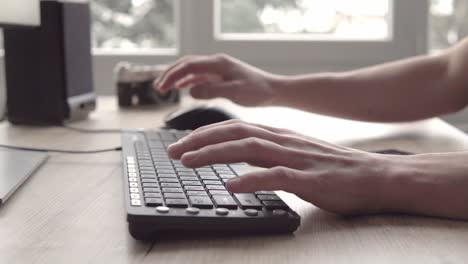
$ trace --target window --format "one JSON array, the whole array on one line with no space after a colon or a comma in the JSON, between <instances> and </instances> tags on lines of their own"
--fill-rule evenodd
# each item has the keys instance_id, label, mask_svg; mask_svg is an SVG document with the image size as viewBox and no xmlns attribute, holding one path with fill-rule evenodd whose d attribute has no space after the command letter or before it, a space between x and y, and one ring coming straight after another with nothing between
<instances>
[{"instance_id":1,"label":"window","mask_svg":"<svg viewBox=\"0 0 468 264\"><path fill-rule=\"evenodd\" d=\"M326 70L343 70L401 58L432 50L444 49L468 35L468 0L429 0L425 1L391 0L251 0L247 1L225 0L90 0L93 20L92 25L94 62L96 89L104 93L111 93L114 86L112 72L114 65L121 61L128 61L151 64L169 63L186 54L209 54L217 52L225 52L272 71L287 73L296 73ZM0 33L0 49L2 46L2 38Z\"/></svg>"},{"instance_id":2,"label":"window","mask_svg":"<svg viewBox=\"0 0 468 264\"><path fill-rule=\"evenodd\" d=\"M468 0L431 0L430 17L430 41L429 41L431 50L441 50L453 45L468 35Z\"/></svg>"},{"instance_id":3,"label":"window","mask_svg":"<svg viewBox=\"0 0 468 264\"><path fill-rule=\"evenodd\" d=\"M140 52L160 50L162 52L175 52L177 48L177 34L175 16L175 6L174 1L170 0L94 0L91 2L92 20L92 34L93 48L98 52Z\"/></svg>"},{"instance_id":4,"label":"window","mask_svg":"<svg viewBox=\"0 0 468 264\"><path fill-rule=\"evenodd\" d=\"M246 1L224 0L218 1L216 21L216 36L220 39L285 39L290 38L294 39L321 40L327 39L336 40L385 40L391 38L391 9L391 0L302 0L296 1L292 0L284 1Z\"/></svg>"}]
</instances>

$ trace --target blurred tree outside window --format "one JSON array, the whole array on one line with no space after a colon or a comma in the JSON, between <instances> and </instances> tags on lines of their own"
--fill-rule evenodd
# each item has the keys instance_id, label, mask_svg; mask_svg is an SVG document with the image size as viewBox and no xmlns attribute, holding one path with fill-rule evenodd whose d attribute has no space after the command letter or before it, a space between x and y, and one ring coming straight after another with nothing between
<instances>
[{"instance_id":1,"label":"blurred tree outside window","mask_svg":"<svg viewBox=\"0 0 468 264\"><path fill-rule=\"evenodd\" d=\"M390 20L391 12L390 8L391 0L264 0L245 1L226 0L218 0L217 6L220 10L217 20L220 37L251 38L286 38L295 37L311 39L354 40L384 40L390 38ZM242 16L242 20L237 19Z\"/></svg>"},{"instance_id":2,"label":"blurred tree outside window","mask_svg":"<svg viewBox=\"0 0 468 264\"><path fill-rule=\"evenodd\" d=\"M108 50L127 50L129 51L141 49L164 49L176 47L176 36L177 32L175 20L175 5L173 0L91 0L92 22L92 42L94 48Z\"/></svg>"}]
</instances>

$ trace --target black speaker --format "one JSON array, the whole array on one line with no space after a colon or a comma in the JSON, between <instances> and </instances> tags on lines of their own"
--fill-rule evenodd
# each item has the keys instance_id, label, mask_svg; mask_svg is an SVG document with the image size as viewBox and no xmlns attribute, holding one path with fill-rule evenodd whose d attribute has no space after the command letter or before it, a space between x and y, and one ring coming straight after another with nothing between
<instances>
[{"instance_id":1,"label":"black speaker","mask_svg":"<svg viewBox=\"0 0 468 264\"><path fill-rule=\"evenodd\" d=\"M41 1L41 27L25 28L21 27L4 29L5 68L6 72L7 96L7 113L9 121L14 124L39 125L55 125L70 121L87 118L90 111L94 110L96 106L96 98L93 87L90 27L90 12L88 3L79 3L52 1Z\"/></svg>"}]
</instances>

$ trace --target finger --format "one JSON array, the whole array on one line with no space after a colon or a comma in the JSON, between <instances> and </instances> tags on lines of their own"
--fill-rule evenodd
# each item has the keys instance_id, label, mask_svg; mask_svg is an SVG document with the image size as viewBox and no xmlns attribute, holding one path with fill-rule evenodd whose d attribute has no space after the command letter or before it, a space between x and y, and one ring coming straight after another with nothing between
<instances>
[{"instance_id":1,"label":"finger","mask_svg":"<svg viewBox=\"0 0 468 264\"><path fill-rule=\"evenodd\" d=\"M193 133L184 138L180 141L169 146L168 151L171 158L175 159L179 159L184 153L197 150L205 146L217 144L224 142L239 140L251 137L257 138L273 142L280 145L282 144L281 137L269 131L253 126L236 124L236 123L215 127L201 131L202 132Z\"/></svg>"},{"instance_id":2,"label":"finger","mask_svg":"<svg viewBox=\"0 0 468 264\"><path fill-rule=\"evenodd\" d=\"M189 86L194 87L203 84L207 85L212 84L219 84L223 83L223 79L220 76L211 74L190 74L189 76L180 80L176 82L175 86L178 90L179 89Z\"/></svg>"},{"instance_id":3,"label":"finger","mask_svg":"<svg viewBox=\"0 0 468 264\"><path fill-rule=\"evenodd\" d=\"M250 193L258 191L275 191L280 190L297 194L302 194L304 188L311 192L313 191L313 179L309 177L307 179L303 174L303 172L285 167L273 167L275 168L252 172L230 179L226 185L226 189L231 192L238 193Z\"/></svg>"},{"instance_id":4,"label":"finger","mask_svg":"<svg viewBox=\"0 0 468 264\"><path fill-rule=\"evenodd\" d=\"M199 99L210 99L219 97L226 98L233 100L238 94L238 90L237 88L241 85L241 81L231 81L227 82L221 82L215 83L209 82L205 83L192 87L190 93L194 98Z\"/></svg>"},{"instance_id":5,"label":"finger","mask_svg":"<svg viewBox=\"0 0 468 264\"><path fill-rule=\"evenodd\" d=\"M231 163L246 162L255 166L268 168L276 166L284 166L293 167L297 166L298 161L305 161L302 159L295 157L297 153L293 150L288 149L272 142L255 138L249 138L240 140L225 142L213 145L206 146L198 150L183 154L180 161L187 167L192 168L221 163Z\"/></svg>"},{"instance_id":6,"label":"finger","mask_svg":"<svg viewBox=\"0 0 468 264\"><path fill-rule=\"evenodd\" d=\"M237 119L232 119L234 120L230 120L209 125L201 127L193 131L193 133L200 132L204 130L212 128L229 124L242 124L259 127L273 133L278 134L285 136L285 137L282 143L291 146L300 147L304 147L308 146L309 148L316 149L321 146L331 147L343 150L349 149L348 148L330 143L322 140L317 139L312 137L299 134L291 130L280 128L276 128L264 125L256 124ZM291 140L287 140L286 136L287 137Z\"/></svg>"},{"instance_id":7,"label":"finger","mask_svg":"<svg viewBox=\"0 0 468 264\"><path fill-rule=\"evenodd\" d=\"M193 87L204 84L209 82L209 80L208 76L199 74L195 75L192 74L182 79L177 81L175 84L175 88L177 89L181 89L187 87Z\"/></svg>"},{"instance_id":8,"label":"finger","mask_svg":"<svg viewBox=\"0 0 468 264\"><path fill-rule=\"evenodd\" d=\"M223 64L224 60L221 59L217 56L210 56L208 57L201 57L186 61L180 63L170 70L167 73L161 80L159 83L159 89L163 91L168 89L178 80L190 74L205 74L210 73L214 74L223 75Z\"/></svg>"},{"instance_id":9,"label":"finger","mask_svg":"<svg viewBox=\"0 0 468 264\"><path fill-rule=\"evenodd\" d=\"M243 124L247 125L256 126L274 133L283 134L292 134L290 135L296 134L296 133L290 130L281 128L276 128L264 125L251 123L238 119L232 119L234 120L229 120L222 122L217 123L201 127L193 131L195 132L204 131L202 130L208 129L219 126L222 126L228 124L236 123L237 124Z\"/></svg>"},{"instance_id":10,"label":"finger","mask_svg":"<svg viewBox=\"0 0 468 264\"><path fill-rule=\"evenodd\" d=\"M162 92L159 88L159 84L161 81L167 74L169 72L174 68L178 66L181 63L191 60L195 58L195 56L185 56L181 58L180 58L165 70L159 77L154 80L153 85L154 89L158 90Z\"/></svg>"}]
</instances>

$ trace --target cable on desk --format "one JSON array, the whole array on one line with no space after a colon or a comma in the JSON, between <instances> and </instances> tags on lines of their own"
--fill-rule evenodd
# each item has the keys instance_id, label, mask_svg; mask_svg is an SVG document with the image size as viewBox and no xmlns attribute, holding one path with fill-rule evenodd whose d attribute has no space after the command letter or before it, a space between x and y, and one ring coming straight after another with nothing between
<instances>
[{"instance_id":1,"label":"cable on desk","mask_svg":"<svg viewBox=\"0 0 468 264\"><path fill-rule=\"evenodd\" d=\"M41 152L63 153L68 154L91 154L109 152L117 151L121 151L123 147L118 147L105 149L91 150L64 150L60 149L44 148L36 148L24 147L8 145L0 144L0 148L4 148L18 150L32 151Z\"/></svg>"},{"instance_id":2,"label":"cable on desk","mask_svg":"<svg viewBox=\"0 0 468 264\"><path fill-rule=\"evenodd\" d=\"M90 134L97 133L101 134L110 133L122 133L123 130L121 129L92 129L82 128L71 126L64 124L63 123L60 127L74 131L82 133L86 133Z\"/></svg>"}]
</instances>

